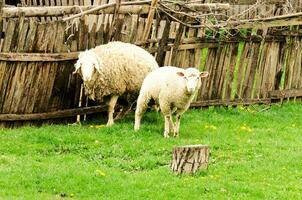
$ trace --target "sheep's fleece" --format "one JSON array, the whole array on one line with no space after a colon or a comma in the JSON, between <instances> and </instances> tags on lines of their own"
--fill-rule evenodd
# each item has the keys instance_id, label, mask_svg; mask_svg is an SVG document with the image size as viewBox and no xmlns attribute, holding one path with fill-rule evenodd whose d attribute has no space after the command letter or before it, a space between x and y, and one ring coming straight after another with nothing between
<instances>
[{"instance_id":1,"label":"sheep's fleece","mask_svg":"<svg viewBox=\"0 0 302 200\"><path fill-rule=\"evenodd\" d=\"M103 97L114 95L120 96L126 93L133 93L138 94L143 81L147 74L153 70L158 68L158 65L156 61L153 56L143 49L139 47L129 43L117 42L111 42L105 45L101 45L89 50L89 51L93 51L98 58L100 64L99 69L94 72L90 81L85 81L84 83L86 95L90 98L99 101L103 101ZM81 62L81 59L85 59L85 51L83 57L79 56L78 62Z\"/></svg>"},{"instance_id":2,"label":"sheep's fleece","mask_svg":"<svg viewBox=\"0 0 302 200\"><path fill-rule=\"evenodd\" d=\"M192 68L183 69L175 67L170 66L166 66L153 71L146 77L144 81L138 98L135 119L135 130L138 130L140 127L140 121L143 113L147 107L148 102L153 98L157 104L159 104L161 111L165 118L165 127L164 136L167 137L169 133L174 132L174 136L178 136L180 121L180 116L189 108L190 104L201 86L201 78L204 78L208 76L208 72L199 72L199 70ZM176 111L176 125L174 126L171 115L171 114Z\"/></svg>"},{"instance_id":3,"label":"sheep's fleece","mask_svg":"<svg viewBox=\"0 0 302 200\"><path fill-rule=\"evenodd\" d=\"M130 102L136 99L144 79L148 73L159 67L153 56L143 49L132 44L120 42L112 42L105 45L100 45L93 49L80 53L79 58L75 66L75 73L79 73L82 77L84 81L85 93L89 98L100 102L104 102L108 103L108 119L107 126L111 126L114 122L113 115L115 106L117 101L120 96L127 97L129 104L127 109L122 109L128 111L132 105Z\"/></svg>"}]
</instances>

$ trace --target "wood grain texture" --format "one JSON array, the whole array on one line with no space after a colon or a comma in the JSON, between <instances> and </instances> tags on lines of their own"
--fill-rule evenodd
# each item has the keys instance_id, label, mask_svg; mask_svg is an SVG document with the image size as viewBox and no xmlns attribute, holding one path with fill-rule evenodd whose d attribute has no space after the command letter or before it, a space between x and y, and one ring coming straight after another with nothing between
<instances>
[{"instance_id":1,"label":"wood grain texture","mask_svg":"<svg viewBox=\"0 0 302 200\"><path fill-rule=\"evenodd\" d=\"M188 146L175 147L173 150L173 154L171 164L170 166L172 171L177 174L186 173L195 174L198 170L202 169L206 169L208 168L209 158L209 147L206 145L186 145Z\"/></svg>"}]
</instances>

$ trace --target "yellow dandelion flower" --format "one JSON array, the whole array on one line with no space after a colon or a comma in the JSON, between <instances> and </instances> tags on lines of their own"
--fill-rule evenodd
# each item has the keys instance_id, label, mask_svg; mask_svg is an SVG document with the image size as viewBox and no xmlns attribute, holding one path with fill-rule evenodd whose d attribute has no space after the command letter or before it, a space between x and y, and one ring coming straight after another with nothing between
<instances>
[{"instance_id":1,"label":"yellow dandelion flower","mask_svg":"<svg viewBox=\"0 0 302 200\"><path fill-rule=\"evenodd\" d=\"M99 176L106 176L106 173L101 170L97 169L99 170L96 170L96 174Z\"/></svg>"}]
</instances>

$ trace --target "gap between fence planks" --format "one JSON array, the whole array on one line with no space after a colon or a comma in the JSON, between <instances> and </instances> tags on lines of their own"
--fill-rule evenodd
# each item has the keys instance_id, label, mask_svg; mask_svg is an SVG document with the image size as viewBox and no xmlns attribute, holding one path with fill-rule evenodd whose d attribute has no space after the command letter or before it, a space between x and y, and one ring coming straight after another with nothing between
<instances>
[{"instance_id":1,"label":"gap between fence planks","mask_svg":"<svg viewBox=\"0 0 302 200\"><path fill-rule=\"evenodd\" d=\"M81 114L81 115L86 114L90 114L99 112L103 112L107 110L107 106L105 105L101 105L99 106L93 106L89 107L77 108L63 110L51 112L42 113L24 114L0 114L0 121L19 121L38 120L53 119L57 118L61 118L72 117Z\"/></svg>"}]
</instances>

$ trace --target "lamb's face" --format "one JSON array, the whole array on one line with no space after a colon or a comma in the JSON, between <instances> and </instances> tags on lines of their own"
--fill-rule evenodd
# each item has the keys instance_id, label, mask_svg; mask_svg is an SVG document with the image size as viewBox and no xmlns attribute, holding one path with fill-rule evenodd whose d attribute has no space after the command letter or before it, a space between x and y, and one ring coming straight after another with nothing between
<instances>
[{"instance_id":1,"label":"lamb's face","mask_svg":"<svg viewBox=\"0 0 302 200\"><path fill-rule=\"evenodd\" d=\"M204 78L208 76L210 74L207 72L199 72L197 69L193 68L187 68L185 71L181 72L177 72L178 75L182 77L185 81L187 93L189 94L193 94L200 88L201 84L201 78Z\"/></svg>"},{"instance_id":2,"label":"lamb's face","mask_svg":"<svg viewBox=\"0 0 302 200\"><path fill-rule=\"evenodd\" d=\"M85 82L87 81L91 81L94 73L97 71L95 70L99 71L101 66L100 65L100 61L99 63L98 59L94 53L89 51L86 51L79 54L79 58L76 64L75 65L75 72L73 73L79 73L82 77L82 78Z\"/></svg>"}]
</instances>

